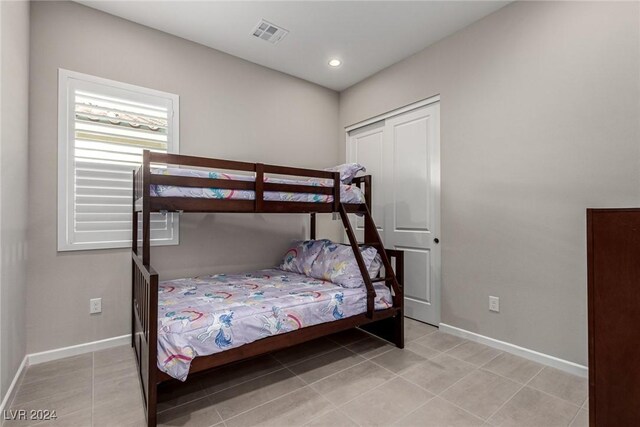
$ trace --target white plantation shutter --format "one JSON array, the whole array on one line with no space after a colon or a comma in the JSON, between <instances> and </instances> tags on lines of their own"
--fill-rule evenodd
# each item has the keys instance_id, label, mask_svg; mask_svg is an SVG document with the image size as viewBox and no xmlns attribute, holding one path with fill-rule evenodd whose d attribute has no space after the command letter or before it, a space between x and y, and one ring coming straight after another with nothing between
<instances>
[{"instance_id":1,"label":"white plantation shutter","mask_svg":"<svg viewBox=\"0 0 640 427\"><path fill-rule=\"evenodd\" d=\"M59 69L59 154L58 251L131 247L132 171L142 163L142 153L144 149L160 152L178 153L178 96L170 94ZM151 244L178 244L178 214L151 213Z\"/></svg>"}]
</instances>

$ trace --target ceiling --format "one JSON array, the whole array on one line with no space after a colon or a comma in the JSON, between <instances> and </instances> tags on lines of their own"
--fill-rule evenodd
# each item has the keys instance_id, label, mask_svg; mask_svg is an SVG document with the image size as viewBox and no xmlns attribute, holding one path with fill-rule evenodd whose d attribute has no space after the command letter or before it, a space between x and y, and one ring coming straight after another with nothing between
<instances>
[{"instance_id":1,"label":"ceiling","mask_svg":"<svg viewBox=\"0 0 640 427\"><path fill-rule=\"evenodd\" d=\"M244 59L318 84L334 90L342 90L434 43L506 5L508 1L281 1L98 1L84 0L79 3L219 50ZM261 18L289 30L289 34L276 45L251 36ZM339 68L328 67L328 60L338 58L343 62Z\"/></svg>"}]
</instances>

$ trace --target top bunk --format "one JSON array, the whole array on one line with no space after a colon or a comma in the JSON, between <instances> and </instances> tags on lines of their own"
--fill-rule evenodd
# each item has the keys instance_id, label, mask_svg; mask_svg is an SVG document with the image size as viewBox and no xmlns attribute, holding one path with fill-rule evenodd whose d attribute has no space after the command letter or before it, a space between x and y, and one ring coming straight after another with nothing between
<instances>
[{"instance_id":1,"label":"top bunk","mask_svg":"<svg viewBox=\"0 0 640 427\"><path fill-rule=\"evenodd\" d=\"M154 152L145 150L143 154L143 165L133 172L133 191L134 211L161 212L193 212L300 213L326 213L339 212L342 205L347 213L364 213L371 202L371 176L355 177L349 185L341 184L339 172L270 165Z\"/></svg>"}]
</instances>

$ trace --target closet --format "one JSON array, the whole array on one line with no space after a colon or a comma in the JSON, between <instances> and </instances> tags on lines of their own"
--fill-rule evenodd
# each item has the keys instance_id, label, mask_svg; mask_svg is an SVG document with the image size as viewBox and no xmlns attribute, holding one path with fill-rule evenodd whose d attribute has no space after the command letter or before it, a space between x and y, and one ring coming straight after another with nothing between
<instances>
[{"instance_id":1,"label":"closet","mask_svg":"<svg viewBox=\"0 0 640 427\"><path fill-rule=\"evenodd\" d=\"M405 260L405 316L435 325L440 323L441 254L440 215L440 111L439 98L435 97L371 119L348 128L346 137L347 161L365 165L372 178L372 215L386 247L404 251ZM352 225L359 241L364 241L364 223L363 218L351 215Z\"/></svg>"}]
</instances>

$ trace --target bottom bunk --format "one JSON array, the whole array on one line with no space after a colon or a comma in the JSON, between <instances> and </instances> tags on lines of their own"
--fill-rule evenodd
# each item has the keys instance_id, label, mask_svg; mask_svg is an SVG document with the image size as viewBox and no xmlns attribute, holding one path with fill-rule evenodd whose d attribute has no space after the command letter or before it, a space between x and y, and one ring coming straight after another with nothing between
<instances>
[{"instance_id":1,"label":"bottom bunk","mask_svg":"<svg viewBox=\"0 0 640 427\"><path fill-rule=\"evenodd\" d=\"M240 274L220 274L159 282L158 303L158 368L172 377L184 381L187 377L192 359L200 356L206 356L238 347L264 338L298 330L315 325L342 319L366 312L367 295L364 287L348 288L326 281L275 268ZM376 284L375 310L392 308L392 299L390 289L382 284Z\"/></svg>"},{"instance_id":2,"label":"bottom bunk","mask_svg":"<svg viewBox=\"0 0 640 427\"><path fill-rule=\"evenodd\" d=\"M367 313L367 292L364 286L349 288L331 282L277 269L230 275L223 274L159 282L157 273L143 264L139 255L132 253L133 269L132 344L135 348L149 427L156 425L157 393L158 384L188 379L188 375L285 348L348 329L358 327L393 343L400 348L404 347L402 296L391 290L382 279L375 285L374 313ZM395 258L397 281L402 284L402 251L387 250L386 256Z\"/></svg>"}]
</instances>

